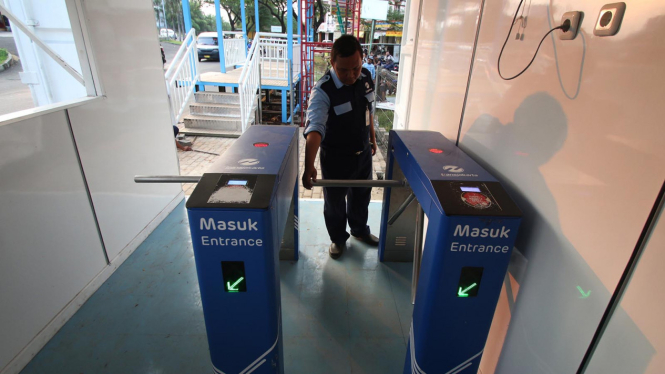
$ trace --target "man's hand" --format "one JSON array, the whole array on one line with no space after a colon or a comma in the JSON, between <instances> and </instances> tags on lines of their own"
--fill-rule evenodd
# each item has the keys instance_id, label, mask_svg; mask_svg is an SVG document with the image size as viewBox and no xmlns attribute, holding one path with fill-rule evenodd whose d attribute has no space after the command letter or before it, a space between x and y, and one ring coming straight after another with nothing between
<instances>
[{"instance_id":1,"label":"man's hand","mask_svg":"<svg viewBox=\"0 0 665 374\"><path fill-rule=\"evenodd\" d=\"M371 152L372 156L375 156L377 151L377 148L376 141L373 141L371 144Z\"/></svg>"},{"instance_id":2,"label":"man's hand","mask_svg":"<svg viewBox=\"0 0 665 374\"><path fill-rule=\"evenodd\" d=\"M302 177L302 182L304 187L309 190L313 187L312 182L316 182L317 180L317 172L316 168L305 168L305 170Z\"/></svg>"},{"instance_id":3,"label":"man's hand","mask_svg":"<svg viewBox=\"0 0 665 374\"><path fill-rule=\"evenodd\" d=\"M320 145L322 138L321 133L313 131L307 134L305 152L305 170L303 174L302 179L303 186L307 189L312 189L312 181L316 182L317 178L317 172L314 161Z\"/></svg>"}]
</instances>

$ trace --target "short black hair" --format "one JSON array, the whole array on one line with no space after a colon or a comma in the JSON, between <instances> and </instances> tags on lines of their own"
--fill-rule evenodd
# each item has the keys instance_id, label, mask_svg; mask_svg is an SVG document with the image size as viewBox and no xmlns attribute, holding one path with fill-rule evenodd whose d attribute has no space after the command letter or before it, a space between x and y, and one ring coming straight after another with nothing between
<instances>
[{"instance_id":1,"label":"short black hair","mask_svg":"<svg viewBox=\"0 0 665 374\"><path fill-rule=\"evenodd\" d=\"M359 52L362 59L363 51L360 43L356 37L352 35L346 34L339 37L334 43L332 47L331 57L331 61L334 62L338 56L341 57L349 57L353 55L357 52Z\"/></svg>"}]
</instances>

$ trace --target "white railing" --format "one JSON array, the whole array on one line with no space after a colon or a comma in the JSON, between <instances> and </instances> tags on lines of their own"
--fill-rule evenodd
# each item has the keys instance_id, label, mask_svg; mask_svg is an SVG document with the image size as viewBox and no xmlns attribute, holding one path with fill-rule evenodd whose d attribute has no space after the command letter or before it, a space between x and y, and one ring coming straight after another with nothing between
<instances>
[{"instance_id":1,"label":"white railing","mask_svg":"<svg viewBox=\"0 0 665 374\"><path fill-rule=\"evenodd\" d=\"M246 51L244 39L223 39L224 49L224 57L226 66L231 66L240 65L244 63L246 59L245 51Z\"/></svg>"},{"instance_id":2,"label":"white railing","mask_svg":"<svg viewBox=\"0 0 665 374\"><path fill-rule=\"evenodd\" d=\"M240 108L241 116L242 132L244 133L250 125L254 104L257 100L260 84L260 60L257 47L259 43L259 33L257 33L247 54L243 70L240 76L239 83Z\"/></svg>"},{"instance_id":3,"label":"white railing","mask_svg":"<svg viewBox=\"0 0 665 374\"><path fill-rule=\"evenodd\" d=\"M301 70L301 44L299 43L294 43L293 48L293 60L292 64L293 76L300 74Z\"/></svg>"},{"instance_id":4,"label":"white railing","mask_svg":"<svg viewBox=\"0 0 665 374\"><path fill-rule=\"evenodd\" d=\"M272 33L259 33L259 52L261 55L262 75L262 79L280 80L289 81L288 70L288 47L286 34ZM300 44L298 44L298 35L293 35L293 58L294 70L296 63L299 67L300 61Z\"/></svg>"},{"instance_id":5,"label":"white railing","mask_svg":"<svg viewBox=\"0 0 665 374\"><path fill-rule=\"evenodd\" d=\"M193 92L199 76L198 58L197 54L195 29L192 28L188 33L165 75L165 77L171 110L172 123L176 125L181 117Z\"/></svg>"}]
</instances>

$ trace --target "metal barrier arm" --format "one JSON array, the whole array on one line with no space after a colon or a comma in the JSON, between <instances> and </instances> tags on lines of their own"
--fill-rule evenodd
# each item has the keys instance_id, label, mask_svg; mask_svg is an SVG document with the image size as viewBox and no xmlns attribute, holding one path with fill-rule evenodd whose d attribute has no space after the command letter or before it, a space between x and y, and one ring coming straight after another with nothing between
<instances>
[{"instance_id":1,"label":"metal barrier arm","mask_svg":"<svg viewBox=\"0 0 665 374\"><path fill-rule=\"evenodd\" d=\"M330 180L320 179L313 183L314 186L329 187L371 187L394 188L408 187L408 183L404 180L400 181L396 180ZM138 175L133 179L137 183L198 183L202 176L156 176Z\"/></svg>"},{"instance_id":2,"label":"metal barrier arm","mask_svg":"<svg viewBox=\"0 0 665 374\"><path fill-rule=\"evenodd\" d=\"M416 197L414 193L412 192L402 204L394 213L389 219L388 221L388 225L392 225L406 209L415 199Z\"/></svg>"},{"instance_id":3,"label":"metal barrier arm","mask_svg":"<svg viewBox=\"0 0 665 374\"><path fill-rule=\"evenodd\" d=\"M198 183L203 176L149 176L137 175L134 179L135 183Z\"/></svg>"}]
</instances>

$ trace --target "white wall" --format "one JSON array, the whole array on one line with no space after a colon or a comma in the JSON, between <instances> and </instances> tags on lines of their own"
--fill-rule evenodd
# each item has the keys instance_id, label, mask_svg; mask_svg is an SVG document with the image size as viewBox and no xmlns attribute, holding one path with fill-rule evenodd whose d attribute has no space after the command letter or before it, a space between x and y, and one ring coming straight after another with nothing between
<instances>
[{"instance_id":1,"label":"white wall","mask_svg":"<svg viewBox=\"0 0 665 374\"><path fill-rule=\"evenodd\" d=\"M662 317L665 304L665 294L662 290L662 286L665 282L665 273L662 269L665 259L665 219L661 210L659 220L655 226L617 310L611 319L594 354L587 371L588 374L620 373L661 374L665 366L665 324ZM634 334L626 335L625 331L632 331Z\"/></svg>"},{"instance_id":2,"label":"white wall","mask_svg":"<svg viewBox=\"0 0 665 374\"><path fill-rule=\"evenodd\" d=\"M481 1L477 0L423 0L419 25L415 67L411 90L412 94L410 102L409 129L432 130L439 131L448 138L456 141L467 84ZM418 4L417 0L412 0L411 7ZM409 27L415 27L417 23L410 23ZM410 29L407 34L413 35ZM415 10L410 7L410 12Z\"/></svg>"},{"instance_id":3,"label":"white wall","mask_svg":"<svg viewBox=\"0 0 665 374\"><path fill-rule=\"evenodd\" d=\"M0 213L0 295L0 374L18 373L71 316L184 197L180 185L134 184L133 177L137 174L158 174L177 175L179 171L152 5L150 0L86 0L84 4L90 44L105 97L80 102L65 109L31 110L0 117L0 197L3 207ZM107 265L103 250L104 245L111 263ZM85 191L86 182L92 202ZM94 221L93 208L99 224Z\"/></svg>"},{"instance_id":4,"label":"white wall","mask_svg":"<svg viewBox=\"0 0 665 374\"><path fill-rule=\"evenodd\" d=\"M519 0L485 1L474 67L461 130L460 146L500 177L525 213L517 248L525 256L516 260L521 272L511 267L510 287L502 296L481 368L483 373L575 373L643 227L665 175L662 120L665 116L665 107L659 103L665 95L664 49L659 41L665 27L665 4L657 2L626 1L628 9L618 36L601 38L591 32L604 1L526 1L528 20L523 41L516 41L514 30L502 59L502 73L514 75L528 63L544 33L556 25L565 11L584 11L581 35L572 41L546 39L532 67L523 76L508 82L498 77L496 62ZM437 130L453 140L457 137L469 60L465 52L473 43L479 10L478 1L438 1L424 0L415 80L408 128ZM635 340L645 340L638 328L621 332ZM592 293L584 300L576 287Z\"/></svg>"},{"instance_id":5,"label":"white wall","mask_svg":"<svg viewBox=\"0 0 665 374\"><path fill-rule=\"evenodd\" d=\"M0 127L0 216L0 293L2 300L0 307L0 368L4 368L88 283L97 274L105 267L106 263L73 144L65 110Z\"/></svg>"},{"instance_id":6,"label":"white wall","mask_svg":"<svg viewBox=\"0 0 665 374\"><path fill-rule=\"evenodd\" d=\"M180 184L135 184L133 178L136 174L179 175L179 170L161 59L160 48L154 24L154 12L150 0L115 0L111 2L103 0L85 0L84 7L95 58L106 100L72 109L70 115L81 158L108 254L111 261L181 190Z\"/></svg>"}]
</instances>

